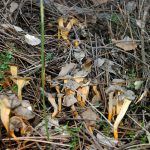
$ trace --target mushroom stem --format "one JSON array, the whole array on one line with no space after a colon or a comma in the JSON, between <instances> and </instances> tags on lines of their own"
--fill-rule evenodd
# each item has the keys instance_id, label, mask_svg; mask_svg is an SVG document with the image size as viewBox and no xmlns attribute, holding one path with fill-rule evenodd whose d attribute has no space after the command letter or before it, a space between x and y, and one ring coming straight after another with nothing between
<instances>
[{"instance_id":1,"label":"mushroom stem","mask_svg":"<svg viewBox=\"0 0 150 150\"><path fill-rule=\"evenodd\" d=\"M54 110L53 114L52 112L52 117L55 117L57 115L58 111L58 107L55 100L52 96L52 95L48 93L48 99L52 106L53 106Z\"/></svg>"},{"instance_id":2,"label":"mushroom stem","mask_svg":"<svg viewBox=\"0 0 150 150\"><path fill-rule=\"evenodd\" d=\"M16 142L19 143L18 139L15 134L14 131L15 130L10 130L12 131L9 131L10 136L13 137Z\"/></svg>"},{"instance_id":3,"label":"mushroom stem","mask_svg":"<svg viewBox=\"0 0 150 150\"><path fill-rule=\"evenodd\" d=\"M58 94L60 93L60 89L58 85L57 84L55 88Z\"/></svg>"},{"instance_id":4,"label":"mushroom stem","mask_svg":"<svg viewBox=\"0 0 150 150\"><path fill-rule=\"evenodd\" d=\"M18 86L18 99L21 100L22 100L22 87Z\"/></svg>"},{"instance_id":5,"label":"mushroom stem","mask_svg":"<svg viewBox=\"0 0 150 150\"><path fill-rule=\"evenodd\" d=\"M59 97L58 100L58 111L61 112L62 108L62 97Z\"/></svg>"},{"instance_id":6,"label":"mushroom stem","mask_svg":"<svg viewBox=\"0 0 150 150\"><path fill-rule=\"evenodd\" d=\"M91 134L93 134L93 130L91 126L88 126L88 129Z\"/></svg>"},{"instance_id":7,"label":"mushroom stem","mask_svg":"<svg viewBox=\"0 0 150 150\"><path fill-rule=\"evenodd\" d=\"M97 85L93 85L93 90L96 96L99 97L100 97L100 94L98 90L97 89Z\"/></svg>"},{"instance_id":8,"label":"mushroom stem","mask_svg":"<svg viewBox=\"0 0 150 150\"><path fill-rule=\"evenodd\" d=\"M77 118L78 116L78 112L76 110L75 106L73 104L71 107L72 112L74 117Z\"/></svg>"},{"instance_id":9,"label":"mushroom stem","mask_svg":"<svg viewBox=\"0 0 150 150\"><path fill-rule=\"evenodd\" d=\"M118 139L118 131L117 130L119 125L127 110L131 102L132 101L128 99L124 99L124 104L123 102L122 108L120 112L115 121L114 126L114 137L117 141Z\"/></svg>"},{"instance_id":10,"label":"mushroom stem","mask_svg":"<svg viewBox=\"0 0 150 150\"><path fill-rule=\"evenodd\" d=\"M108 119L111 123L111 121L113 114L113 102L114 98L113 100L114 92L110 92L109 95L109 100L108 105L109 103L108 114Z\"/></svg>"}]
</instances>

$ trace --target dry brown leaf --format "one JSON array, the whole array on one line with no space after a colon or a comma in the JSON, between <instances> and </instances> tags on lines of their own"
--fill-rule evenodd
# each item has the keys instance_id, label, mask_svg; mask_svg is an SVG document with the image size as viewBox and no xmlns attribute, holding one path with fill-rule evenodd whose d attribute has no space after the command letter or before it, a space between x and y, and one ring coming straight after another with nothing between
<instances>
[{"instance_id":1,"label":"dry brown leaf","mask_svg":"<svg viewBox=\"0 0 150 150\"><path fill-rule=\"evenodd\" d=\"M74 63L70 63L68 64L67 64L63 67L62 67L61 71L60 71L58 76L61 77L61 76L65 76L75 68L76 68L76 64Z\"/></svg>"},{"instance_id":2,"label":"dry brown leaf","mask_svg":"<svg viewBox=\"0 0 150 150\"><path fill-rule=\"evenodd\" d=\"M118 40L112 39L112 42L116 44L116 46L126 51L133 50L137 48L137 43L133 40L127 36L125 36L123 40Z\"/></svg>"}]
</instances>

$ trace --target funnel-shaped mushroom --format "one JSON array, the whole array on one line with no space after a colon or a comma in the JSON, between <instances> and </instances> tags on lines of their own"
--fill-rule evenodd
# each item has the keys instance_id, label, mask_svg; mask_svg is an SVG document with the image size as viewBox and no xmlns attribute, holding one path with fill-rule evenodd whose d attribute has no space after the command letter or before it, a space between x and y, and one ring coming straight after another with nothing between
<instances>
[{"instance_id":1,"label":"funnel-shaped mushroom","mask_svg":"<svg viewBox=\"0 0 150 150\"><path fill-rule=\"evenodd\" d=\"M133 101L135 99L135 95L133 91L129 90L128 90L123 94L119 96L122 98L123 102L124 101L121 109L118 116L117 117L114 124L114 137L117 141L118 139L118 130L117 132L118 127L126 112L132 100Z\"/></svg>"},{"instance_id":2,"label":"funnel-shaped mushroom","mask_svg":"<svg viewBox=\"0 0 150 150\"><path fill-rule=\"evenodd\" d=\"M10 131L9 132L11 136L11 138L12 136L17 143L18 141L18 140L14 132L19 132L20 130L21 134L21 135L25 134L27 129L27 125L23 122L22 118L15 116L14 116L10 118L9 129Z\"/></svg>"},{"instance_id":3,"label":"funnel-shaped mushroom","mask_svg":"<svg viewBox=\"0 0 150 150\"><path fill-rule=\"evenodd\" d=\"M14 82L17 84L18 88L18 96L19 100L22 100L22 90L25 85L29 84L30 78L28 77L22 77L16 76L18 77L11 77L11 78L13 81Z\"/></svg>"},{"instance_id":4,"label":"funnel-shaped mushroom","mask_svg":"<svg viewBox=\"0 0 150 150\"><path fill-rule=\"evenodd\" d=\"M22 102L21 100L21 105L15 108L13 111L17 117L18 116L22 118L22 119L29 120L34 118L35 116L35 114L33 113L31 105L29 101L25 100L23 100Z\"/></svg>"},{"instance_id":5,"label":"funnel-shaped mushroom","mask_svg":"<svg viewBox=\"0 0 150 150\"><path fill-rule=\"evenodd\" d=\"M115 97L116 92L118 95L118 92L124 93L123 92L126 90L120 86L116 85L110 85L106 90L106 94L110 95L109 96L109 99L108 106L109 104L108 109L108 120L111 121L112 117L115 115L113 110L114 108L115 106L116 108L117 103L117 99Z\"/></svg>"},{"instance_id":6,"label":"funnel-shaped mushroom","mask_svg":"<svg viewBox=\"0 0 150 150\"><path fill-rule=\"evenodd\" d=\"M96 123L96 122L99 118L98 115L89 108L81 114L82 118L84 119L90 133L93 134L93 128L95 127Z\"/></svg>"},{"instance_id":7,"label":"funnel-shaped mushroom","mask_svg":"<svg viewBox=\"0 0 150 150\"><path fill-rule=\"evenodd\" d=\"M18 74L18 66L12 64L8 66L10 66L10 71L12 76L17 76Z\"/></svg>"},{"instance_id":8,"label":"funnel-shaped mushroom","mask_svg":"<svg viewBox=\"0 0 150 150\"><path fill-rule=\"evenodd\" d=\"M74 94L69 94L65 96L64 95L63 104L63 105L67 107L71 107L72 112L74 117L77 118L78 114L78 111L77 113L76 109L74 105L77 101L77 100L74 96Z\"/></svg>"},{"instance_id":9,"label":"funnel-shaped mushroom","mask_svg":"<svg viewBox=\"0 0 150 150\"><path fill-rule=\"evenodd\" d=\"M3 124L8 133L13 137L14 137L12 133L10 132L9 127L9 121L10 123L9 115L11 110L19 106L20 104L20 102L19 102L17 97L15 96L16 95L9 92L8 94L12 94L10 96L2 95L0 95L0 116Z\"/></svg>"},{"instance_id":10,"label":"funnel-shaped mushroom","mask_svg":"<svg viewBox=\"0 0 150 150\"><path fill-rule=\"evenodd\" d=\"M92 99L92 104L95 104L101 100L101 96L100 93L97 88L98 82L95 78L94 82L93 80L92 83L91 83L94 94L95 94Z\"/></svg>"}]
</instances>

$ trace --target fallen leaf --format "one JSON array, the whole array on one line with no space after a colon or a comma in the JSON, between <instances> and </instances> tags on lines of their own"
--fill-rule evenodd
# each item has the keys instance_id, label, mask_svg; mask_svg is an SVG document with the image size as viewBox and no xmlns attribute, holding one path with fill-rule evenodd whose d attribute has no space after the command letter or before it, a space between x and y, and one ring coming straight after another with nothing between
<instances>
[{"instance_id":1,"label":"fallen leaf","mask_svg":"<svg viewBox=\"0 0 150 150\"><path fill-rule=\"evenodd\" d=\"M62 67L61 71L60 71L58 76L60 77L61 76L65 76L69 73L75 68L76 68L76 64L74 63L68 63L70 64L67 64L63 67Z\"/></svg>"},{"instance_id":2,"label":"fallen leaf","mask_svg":"<svg viewBox=\"0 0 150 150\"><path fill-rule=\"evenodd\" d=\"M41 42L41 40L34 36L27 34L25 36L25 40L27 44L34 46L39 45Z\"/></svg>"},{"instance_id":3,"label":"fallen leaf","mask_svg":"<svg viewBox=\"0 0 150 150\"><path fill-rule=\"evenodd\" d=\"M104 135L99 133L98 132L96 136L99 143L105 145L109 147L115 147L117 144L119 142L114 139L109 137L107 137Z\"/></svg>"},{"instance_id":4,"label":"fallen leaf","mask_svg":"<svg viewBox=\"0 0 150 150\"><path fill-rule=\"evenodd\" d=\"M116 46L126 51L133 50L137 48L137 43L129 37L127 36L125 36L123 40L118 40L112 39L112 42L116 44Z\"/></svg>"},{"instance_id":5,"label":"fallen leaf","mask_svg":"<svg viewBox=\"0 0 150 150\"><path fill-rule=\"evenodd\" d=\"M94 63L95 66L101 68L99 69L104 69L102 70L107 71L111 73L116 74L115 70L112 68L114 66L114 62L108 59L104 58L99 58L95 60Z\"/></svg>"},{"instance_id":6,"label":"fallen leaf","mask_svg":"<svg viewBox=\"0 0 150 150\"><path fill-rule=\"evenodd\" d=\"M10 5L10 13L13 13L18 7L19 6L18 3L17 3L13 1Z\"/></svg>"}]
</instances>

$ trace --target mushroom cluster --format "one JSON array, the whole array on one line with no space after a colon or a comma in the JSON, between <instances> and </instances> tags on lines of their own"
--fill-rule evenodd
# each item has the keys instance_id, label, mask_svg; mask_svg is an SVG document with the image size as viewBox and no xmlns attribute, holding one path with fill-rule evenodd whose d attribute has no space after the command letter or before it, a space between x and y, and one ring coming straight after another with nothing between
<instances>
[{"instance_id":1,"label":"mushroom cluster","mask_svg":"<svg viewBox=\"0 0 150 150\"><path fill-rule=\"evenodd\" d=\"M117 117L114 123L114 137L117 141L118 139L118 130L117 132L118 127L126 112L127 111L130 104L135 98L135 96L134 92L125 88L125 81L121 79L113 79L112 83L106 90L106 95L107 93L109 97L108 108L108 119L111 123L112 118L116 115L117 115Z\"/></svg>"},{"instance_id":2,"label":"mushroom cluster","mask_svg":"<svg viewBox=\"0 0 150 150\"><path fill-rule=\"evenodd\" d=\"M12 76L10 78L18 87L18 96L19 100L22 100L22 90L25 85L29 84L30 78L28 77L24 77L18 76L18 67L15 65L10 65L10 71Z\"/></svg>"},{"instance_id":3,"label":"mushroom cluster","mask_svg":"<svg viewBox=\"0 0 150 150\"><path fill-rule=\"evenodd\" d=\"M30 127L24 122L26 121L34 118L35 116L32 110L32 108L30 102L26 100L27 101L19 101L18 97L10 91L6 94L8 95L0 95L0 114L1 120L5 128L12 138L13 137L17 142L17 138L14 132L18 132L20 131L22 135L26 133L28 127Z\"/></svg>"},{"instance_id":4,"label":"mushroom cluster","mask_svg":"<svg viewBox=\"0 0 150 150\"><path fill-rule=\"evenodd\" d=\"M59 74L56 78L52 79L50 78L52 77L47 77L46 80L49 84L50 82L50 89L55 88L57 94L54 96L51 94L44 91L45 95L46 96L53 107L54 108L54 112L52 113L52 117L55 117L62 109L62 105L66 107L70 107L73 115L74 117L78 117L78 113L76 109L76 105L80 105L81 107L85 107L86 103L87 98L88 99L90 88L92 89L94 97L93 99L99 100L100 98L100 94L97 88L98 83L96 80L92 81L87 77L88 75L91 71L92 62L91 59L87 59L82 65L81 68L77 68L77 65L73 63L67 64L63 67L62 68Z\"/></svg>"}]
</instances>

